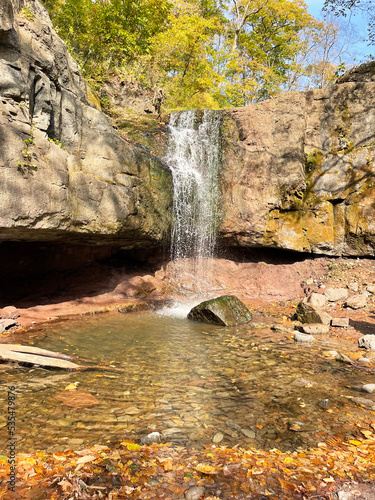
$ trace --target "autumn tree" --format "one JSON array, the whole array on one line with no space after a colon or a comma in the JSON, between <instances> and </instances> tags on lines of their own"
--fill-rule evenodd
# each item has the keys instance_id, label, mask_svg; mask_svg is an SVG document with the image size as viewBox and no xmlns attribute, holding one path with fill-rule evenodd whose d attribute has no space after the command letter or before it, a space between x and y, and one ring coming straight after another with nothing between
<instances>
[{"instance_id":1,"label":"autumn tree","mask_svg":"<svg viewBox=\"0 0 375 500\"><path fill-rule=\"evenodd\" d=\"M224 91L227 96L229 105L243 105L272 96L280 91L281 85L288 79L288 71L296 55L302 48L301 34L308 26L312 26L316 21L307 11L306 4L301 0L294 1L284 0L231 0L227 4L228 16L230 20L227 29L227 62L225 70L225 78Z\"/></svg>"},{"instance_id":2,"label":"autumn tree","mask_svg":"<svg viewBox=\"0 0 375 500\"><path fill-rule=\"evenodd\" d=\"M352 49L353 44L358 41L358 36L350 24L339 19L331 14L326 14L323 21L307 29L302 36L303 44L300 51L296 54L294 62L290 67L288 79L284 86L285 90L306 90L314 88L323 88L334 82L338 75L353 64L354 56Z\"/></svg>"},{"instance_id":3,"label":"autumn tree","mask_svg":"<svg viewBox=\"0 0 375 500\"><path fill-rule=\"evenodd\" d=\"M370 44L375 45L375 9L374 5L373 0L325 0L323 9L328 12L332 12L336 15L346 17L360 13L366 17L368 21L368 33Z\"/></svg>"}]
</instances>

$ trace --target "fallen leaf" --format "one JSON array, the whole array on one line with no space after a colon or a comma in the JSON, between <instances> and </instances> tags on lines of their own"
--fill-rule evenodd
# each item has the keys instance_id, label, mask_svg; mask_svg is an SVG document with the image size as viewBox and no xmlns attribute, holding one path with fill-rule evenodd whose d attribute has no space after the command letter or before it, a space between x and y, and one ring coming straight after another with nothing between
<instances>
[{"instance_id":1,"label":"fallen leaf","mask_svg":"<svg viewBox=\"0 0 375 500\"><path fill-rule=\"evenodd\" d=\"M216 469L212 466L208 464L199 463L198 465L194 467L194 469L205 474L215 474L217 473Z\"/></svg>"}]
</instances>

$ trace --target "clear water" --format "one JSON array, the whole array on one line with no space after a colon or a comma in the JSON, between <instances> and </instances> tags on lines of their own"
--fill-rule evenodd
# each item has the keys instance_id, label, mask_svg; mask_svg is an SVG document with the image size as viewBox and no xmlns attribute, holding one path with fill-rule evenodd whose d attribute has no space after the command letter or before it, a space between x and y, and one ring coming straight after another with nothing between
<instances>
[{"instance_id":1,"label":"clear water","mask_svg":"<svg viewBox=\"0 0 375 500\"><path fill-rule=\"evenodd\" d=\"M373 418L369 411L356 405L348 396L357 397L362 395L348 386L374 381L374 377L321 356L321 347L298 347L281 333L277 339L269 330L255 331L246 326L227 328L191 322L185 319L173 319L153 313L109 313L45 327L46 337L36 342L40 347L80 356L94 363L122 368L124 373L105 371L68 372L60 370L28 369L24 368L9 372L0 372L0 403L5 410L8 385L15 385L17 394L17 423L18 451L75 449L98 443L104 444L122 439L139 440L151 431L163 432L163 441L185 446L200 447L211 443L215 434L224 435L220 445L287 449L291 450L301 446L313 446L330 436L344 438L350 435L356 424ZM79 382L78 390L90 391L101 403L92 408L70 408L54 398L73 382ZM6 445L6 414L4 410L0 416L0 448ZM294 381L300 377L314 383L307 387L294 385ZM329 412L318 405L327 397L330 401ZM296 430L290 429L298 421Z\"/></svg>"},{"instance_id":2,"label":"clear water","mask_svg":"<svg viewBox=\"0 0 375 500\"><path fill-rule=\"evenodd\" d=\"M218 201L219 197L218 177L219 173L220 145L220 133L221 115L219 111L207 110L202 112L190 110L172 114L169 126L169 138L168 151L165 159L171 170L173 178L173 216L171 242L171 258L174 264L175 282L176 287L184 287L185 282L189 280L189 276L194 277L194 293L199 296L207 286L207 281L211 271L209 263L215 249L219 215Z\"/></svg>"}]
</instances>

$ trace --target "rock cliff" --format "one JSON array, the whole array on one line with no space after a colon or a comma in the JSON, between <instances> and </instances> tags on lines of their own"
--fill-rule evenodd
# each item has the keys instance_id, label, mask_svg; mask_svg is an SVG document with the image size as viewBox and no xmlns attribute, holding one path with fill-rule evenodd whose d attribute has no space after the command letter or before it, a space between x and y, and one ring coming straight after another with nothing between
<instances>
[{"instance_id":1,"label":"rock cliff","mask_svg":"<svg viewBox=\"0 0 375 500\"><path fill-rule=\"evenodd\" d=\"M354 69L347 73L334 85L326 89L282 94L273 99L243 108L229 110L224 113L224 139L222 172L223 218L220 237L229 245L251 247L274 247L303 252L312 252L330 255L349 255L354 256L375 255L375 61Z\"/></svg>"},{"instance_id":2,"label":"rock cliff","mask_svg":"<svg viewBox=\"0 0 375 500\"><path fill-rule=\"evenodd\" d=\"M159 246L169 238L171 176L148 150L125 141L114 130L105 116L88 97L86 84L65 45L55 32L46 11L37 0L2 0L0 7L0 181L2 189L0 200L0 240L23 241L40 241L119 246L126 248ZM342 76L335 85L323 90L285 93L266 101L243 108L223 111L223 147L221 177L222 203L221 241L227 246L269 247L331 255L374 256L375 250L375 61L356 68Z\"/></svg>"},{"instance_id":3,"label":"rock cliff","mask_svg":"<svg viewBox=\"0 0 375 500\"><path fill-rule=\"evenodd\" d=\"M0 181L2 189L0 201L0 240L27 241L62 241L71 243L114 244L128 248L160 245L168 236L170 219L169 213L171 177L147 150L125 142L110 125L107 118L88 98L86 84L65 45L55 32L45 9L37 0L1 0L0 11Z\"/></svg>"}]
</instances>

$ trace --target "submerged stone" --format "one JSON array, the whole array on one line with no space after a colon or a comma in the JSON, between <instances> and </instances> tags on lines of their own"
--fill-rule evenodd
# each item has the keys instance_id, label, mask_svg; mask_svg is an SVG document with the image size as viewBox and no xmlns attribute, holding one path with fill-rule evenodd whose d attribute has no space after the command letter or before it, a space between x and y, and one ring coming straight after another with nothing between
<instances>
[{"instance_id":1,"label":"submerged stone","mask_svg":"<svg viewBox=\"0 0 375 500\"><path fill-rule=\"evenodd\" d=\"M243 302L233 295L225 295L201 303L194 307L188 314L188 319L212 324L216 324L224 326L234 326L247 323L252 320L252 315Z\"/></svg>"}]
</instances>

